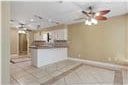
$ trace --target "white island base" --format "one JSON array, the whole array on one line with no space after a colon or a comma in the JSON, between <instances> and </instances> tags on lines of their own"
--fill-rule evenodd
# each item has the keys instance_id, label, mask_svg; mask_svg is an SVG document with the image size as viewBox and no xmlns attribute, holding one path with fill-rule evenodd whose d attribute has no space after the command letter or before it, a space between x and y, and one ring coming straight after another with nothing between
<instances>
[{"instance_id":1,"label":"white island base","mask_svg":"<svg viewBox=\"0 0 128 85\"><path fill-rule=\"evenodd\" d=\"M67 59L67 48L38 48L36 49L32 48L31 52L32 50L32 65L37 66L35 67L40 67L45 65L50 64L63 60Z\"/></svg>"}]
</instances>

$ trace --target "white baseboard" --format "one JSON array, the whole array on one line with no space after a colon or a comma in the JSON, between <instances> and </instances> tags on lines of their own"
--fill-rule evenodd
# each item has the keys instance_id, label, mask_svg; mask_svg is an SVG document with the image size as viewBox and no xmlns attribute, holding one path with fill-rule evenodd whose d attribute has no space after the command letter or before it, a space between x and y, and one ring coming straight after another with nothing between
<instances>
[{"instance_id":1,"label":"white baseboard","mask_svg":"<svg viewBox=\"0 0 128 85\"><path fill-rule=\"evenodd\" d=\"M90 60L86 60L82 59L74 58L69 57L68 59L71 60L82 62L82 63L92 65L94 66L105 67L111 68L115 70L122 69L127 69L128 71L128 66L124 66L120 65L107 63L95 61Z\"/></svg>"}]
</instances>

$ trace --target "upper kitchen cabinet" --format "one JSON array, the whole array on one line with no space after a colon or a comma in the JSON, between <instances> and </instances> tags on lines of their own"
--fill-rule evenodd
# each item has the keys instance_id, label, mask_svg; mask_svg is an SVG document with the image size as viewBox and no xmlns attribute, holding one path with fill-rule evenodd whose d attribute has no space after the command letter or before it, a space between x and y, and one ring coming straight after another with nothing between
<instances>
[{"instance_id":1,"label":"upper kitchen cabinet","mask_svg":"<svg viewBox=\"0 0 128 85\"><path fill-rule=\"evenodd\" d=\"M58 30L49 31L51 32L52 40L67 40L67 29L56 29Z\"/></svg>"},{"instance_id":2,"label":"upper kitchen cabinet","mask_svg":"<svg viewBox=\"0 0 128 85\"><path fill-rule=\"evenodd\" d=\"M64 27L50 30L45 31L47 30L43 31L39 31L34 33L34 40L37 41L41 41L39 40L43 41L47 41L49 40L47 39L51 39L49 41L59 40L67 40L68 38L67 39L68 33L66 26L62 26ZM48 36L48 34L49 34L49 35Z\"/></svg>"},{"instance_id":3,"label":"upper kitchen cabinet","mask_svg":"<svg viewBox=\"0 0 128 85\"><path fill-rule=\"evenodd\" d=\"M34 33L34 40L36 41L43 40L43 32L38 32L40 31Z\"/></svg>"}]
</instances>

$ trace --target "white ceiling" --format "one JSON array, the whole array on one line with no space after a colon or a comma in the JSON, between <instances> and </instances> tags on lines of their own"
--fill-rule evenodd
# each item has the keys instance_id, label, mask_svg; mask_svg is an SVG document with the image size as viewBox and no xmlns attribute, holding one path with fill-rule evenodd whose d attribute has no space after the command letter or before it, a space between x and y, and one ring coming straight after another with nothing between
<instances>
[{"instance_id":1,"label":"white ceiling","mask_svg":"<svg viewBox=\"0 0 128 85\"><path fill-rule=\"evenodd\" d=\"M81 10L84 9L86 10L88 6L92 5L92 6L96 7L94 9L94 11L98 11L106 9L110 9L111 11L107 16L109 17L116 16L128 13L128 2L89 2L91 3L87 2L78 2L80 3L76 2L75 3L71 2L62 2L64 3L54 2L23 2L24 1L20 2L18 1L17 3L16 1L14 2L15 1L11 2L11 19L17 19L17 20L25 23L26 22L30 20L31 19L37 20L34 17L34 15L38 15L42 17L42 18L55 20L58 21L63 24L68 24L75 23L77 22L73 20L84 16L81 12ZM51 23L44 21L41 22L41 27L44 28L56 25L55 23ZM36 28L36 25L39 23L35 23L31 25L31 29ZM81 7L78 6L76 5L81 5L79 6ZM82 7L82 8L83 9L79 8Z\"/></svg>"}]
</instances>

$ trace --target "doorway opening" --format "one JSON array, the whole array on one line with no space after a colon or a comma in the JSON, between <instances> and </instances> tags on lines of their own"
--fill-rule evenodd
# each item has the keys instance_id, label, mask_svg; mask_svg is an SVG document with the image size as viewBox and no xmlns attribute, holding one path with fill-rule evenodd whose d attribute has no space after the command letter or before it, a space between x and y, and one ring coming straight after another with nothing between
<instances>
[{"instance_id":1,"label":"doorway opening","mask_svg":"<svg viewBox=\"0 0 128 85\"><path fill-rule=\"evenodd\" d=\"M21 33L17 34L19 35L19 55L27 55L28 48L26 47L28 47L27 44L28 46L27 42L28 44L27 39L27 34Z\"/></svg>"},{"instance_id":2,"label":"doorway opening","mask_svg":"<svg viewBox=\"0 0 128 85\"><path fill-rule=\"evenodd\" d=\"M30 61L31 60L30 53L29 45L29 41L28 36L29 38L29 33L25 32L26 33L19 33L19 30L13 29L11 29L11 60L9 60L13 63L17 63L26 61Z\"/></svg>"}]
</instances>

